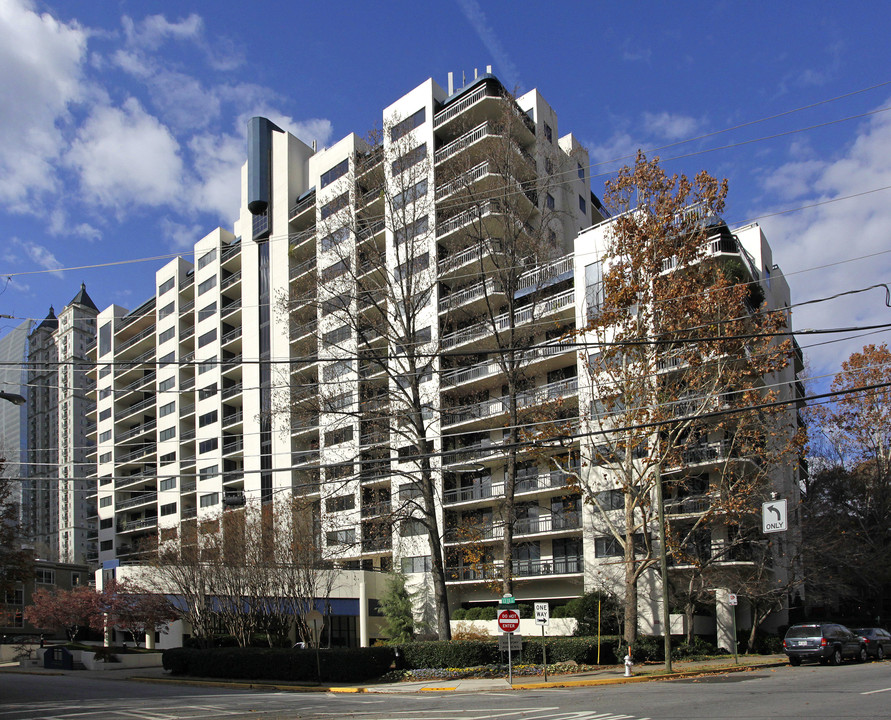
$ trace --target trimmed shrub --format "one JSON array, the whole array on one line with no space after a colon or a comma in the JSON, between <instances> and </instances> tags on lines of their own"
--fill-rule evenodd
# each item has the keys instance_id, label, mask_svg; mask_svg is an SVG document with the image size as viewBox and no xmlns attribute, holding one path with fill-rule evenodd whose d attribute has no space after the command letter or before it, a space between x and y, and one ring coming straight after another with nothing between
<instances>
[{"instance_id":1,"label":"trimmed shrub","mask_svg":"<svg viewBox=\"0 0 891 720\"><path fill-rule=\"evenodd\" d=\"M464 620L468 618L466 618L467 610L463 608L459 608L452 612L451 617L452 620Z\"/></svg>"},{"instance_id":2,"label":"trimmed shrub","mask_svg":"<svg viewBox=\"0 0 891 720\"><path fill-rule=\"evenodd\" d=\"M547 660L549 664L568 662L574 662L580 664L597 664L597 636L593 637L551 637L544 639L547 650ZM542 645L541 640L527 637L523 644L523 663L541 664L543 660ZM619 662L616 657L615 650L619 639L615 636L601 636L600 645L600 664L609 665Z\"/></svg>"},{"instance_id":3,"label":"trimmed shrub","mask_svg":"<svg viewBox=\"0 0 891 720\"><path fill-rule=\"evenodd\" d=\"M399 648L407 669L454 668L464 668L490 664L499 663L500 659L497 643L490 641L464 642L431 641L429 642L417 642L404 645Z\"/></svg>"},{"instance_id":4,"label":"trimmed shrub","mask_svg":"<svg viewBox=\"0 0 891 720\"><path fill-rule=\"evenodd\" d=\"M691 659L722 654L714 644L697 636L691 645L677 638L673 638L672 647L672 659L678 660ZM662 636L654 636L640 635L632 646L632 658L635 663L650 661L664 661L664 640ZM624 658L627 646L621 640L616 647L617 657Z\"/></svg>"},{"instance_id":5,"label":"trimmed shrub","mask_svg":"<svg viewBox=\"0 0 891 720\"><path fill-rule=\"evenodd\" d=\"M464 619L469 620L479 620L482 609L479 605L466 610Z\"/></svg>"},{"instance_id":6,"label":"trimmed shrub","mask_svg":"<svg viewBox=\"0 0 891 720\"><path fill-rule=\"evenodd\" d=\"M498 609L492 606L491 606L481 608L480 616L480 620L492 621L496 620Z\"/></svg>"},{"instance_id":7,"label":"trimmed shrub","mask_svg":"<svg viewBox=\"0 0 891 720\"><path fill-rule=\"evenodd\" d=\"M522 603L517 605L517 610L521 619L530 619L534 618L534 606L528 603Z\"/></svg>"},{"instance_id":8,"label":"trimmed shrub","mask_svg":"<svg viewBox=\"0 0 891 720\"><path fill-rule=\"evenodd\" d=\"M175 675L187 675L201 677L258 680L322 681L337 682L363 681L378 677L388 671L394 659L394 649L377 645L371 648L337 649L324 649L319 651L321 678L317 677L316 650L268 648L215 648L203 649L177 648L165 650L162 659L164 668Z\"/></svg>"}]
</instances>

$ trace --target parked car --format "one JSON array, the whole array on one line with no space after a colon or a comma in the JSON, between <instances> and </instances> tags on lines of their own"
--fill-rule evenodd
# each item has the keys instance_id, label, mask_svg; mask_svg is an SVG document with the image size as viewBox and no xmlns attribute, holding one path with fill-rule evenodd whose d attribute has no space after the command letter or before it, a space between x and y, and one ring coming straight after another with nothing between
<instances>
[{"instance_id":1,"label":"parked car","mask_svg":"<svg viewBox=\"0 0 891 720\"><path fill-rule=\"evenodd\" d=\"M811 623L795 625L788 629L783 642L790 664L794 666L800 665L802 661L816 660L823 664L839 665L846 656L862 662L867 659L867 647L864 639L844 626L836 623Z\"/></svg>"},{"instance_id":2,"label":"parked car","mask_svg":"<svg viewBox=\"0 0 891 720\"><path fill-rule=\"evenodd\" d=\"M884 629L880 628L856 628L851 630L862 637L866 645L868 655L878 660L882 660L887 656L891 655L891 633Z\"/></svg>"}]
</instances>

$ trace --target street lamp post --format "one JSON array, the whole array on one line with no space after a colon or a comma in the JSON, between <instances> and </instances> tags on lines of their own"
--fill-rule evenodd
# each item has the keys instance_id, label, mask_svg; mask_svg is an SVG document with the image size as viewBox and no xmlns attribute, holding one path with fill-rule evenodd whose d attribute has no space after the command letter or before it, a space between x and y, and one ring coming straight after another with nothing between
<instances>
[{"instance_id":1,"label":"street lamp post","mask_svg":"<svg viewBox=\"0 0 891 720\"><path fill-rule=\"evenodd\" d=\"M14 393L8 393L4 391L0 391L0 399L8 401L15 405L19 406L24 405L26 401L25 397Z\"/></svg>"}]
</instances>

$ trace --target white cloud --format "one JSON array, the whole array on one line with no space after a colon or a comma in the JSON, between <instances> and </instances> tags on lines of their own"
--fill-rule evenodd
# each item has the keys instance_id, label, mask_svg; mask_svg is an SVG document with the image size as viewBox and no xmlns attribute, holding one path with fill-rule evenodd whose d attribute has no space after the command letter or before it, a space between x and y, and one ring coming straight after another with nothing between
<instances>
[{"instance_id":1,"label":"white cloud","mask_svg":"<svg viewBox=\"0 0 891 720\"><path fill-rule=\"evenodd\" d=\"M619 164L627 164L633 161L638 149L644 147L639 139L635 140L629 133L620 131L613 134L609 139L602 143L591 143L587 145L592 163L605 163L602 168L592 167L592 174L610 171L614 168L614 164L608 161L619 161Z\"/></svg>"},{"instance_id":2,"label":"white cloud","mask_svg":"<svg viewBox=\"0 0 891 720\"><path fill-rule=\"evenodd\" d=\"M63 277L63 273L59 271L63 266L49 249L37 243L29 241L24 241L18 238L12 238L11 243L20 248L31 261L39 267L45 270L56 271L52 273L60 278Z\"/></svg>"},{"instance_id":3,"label":"white cloud","mask_svg":"<svg viewBox=\"0 0 891 720\"><path fill-rule=\"evenodd\" d=\"M891 225L891 190L885 190L763 220L764 231L773 246L775 258L789 277L794 302L824 297L888 281L891 270L891 254L885 254L888 249L888 229ZM891 118L883 114L875 116L860 128L855 139L835 159L821 163L806 161L785 164L763 178L763 185L784 197L794 197L802 205L844 197L891 185ZM891 322L891 309L884 306L885 290L877 290L793 310L795 328L839 327ZM847 338L842 342L817 346L807 351L816 372L834 371L841 360L876 337ZM802 345L824 342L829 338L802 338ZM783 193L784 183L790 188ZM810 272L799 272L820 267Z\"/></svg>"},{"instance_id":4,"label":"white cloud","mask_svg":"<svg viewBox=\"0 0 891 720\"><path fill-rule=\"evenodd\" d=\"M176 22L169 22L164 15L154 15L148 16L138 23L128 16L122 17L122 22L128 42L133 45L152 50L156 49L168 39L180 40L195 39L202 35L204 27L202 18L193 13L183 20Z\"/></svg>"},{"instance_id":5,"label":"white cloud","mask_svg":"<svg viewBox=\"0 0 891 720\"><path fill-rule=\"evenodd\" d=\"M167 217L161 219L161 230L171 241L170 245L175 251L184 250L192 250L195 243L206 233L204 228L198 224L192 224L190 225L176 222Z\"/></svg>"},{"instance_id":6,"label":"white cloud","mask_svg":"<svg viewBox=\"0 0 891 720\"><path fill-rule=\"evenodd\" d=\"M700 121L692 117L663 111L659 113L644 113L643 120L644 130L662 139L673 141L688 138L694 135L700 127Z\"/></svg>"},{"instance_id":7,"label":"white cloud","mask_svg":"<svg viewBox=\"0 0 891 720\"><path fill-rule=\"evenodd\" d=\"M166 127L155 118L145 112L134 98L128 98L121 108L107 107L96 108L80 130L66 157L66 162L80 173L82 190L87 200L122 213L130 206L155 206L180 202L183 169L177 141Z\"/></svg>"},{"instance_id":8,"label":"white cloud","mask_svg":"<svg viewBox=\"0 0 891 720\"><path fill-rule=\"evenodd\" d=\"M15 210L26 210L34 204L34 193L53 189L56 184L54 165L62 147L58 125L64 121L70 104L78 100L82 95L81 74L86 50L87 32L76 23L61 23L49 15L35 12L32 3L22 0L6 0L0 3L0 35L8 40L0 44L0 114L0 198Z\"/></svg>"},{"instance_id":9,"label":"white cloud","mask_svg":"<svg viewBox=\"0 0 891 720\"><path fill-rule=\"evenodd\" d=\"M198 136L189 141L189 148L195 157L194 163L197 181L192 184L192 205L208 212L216 213L221 222L228 225L237 214L240 202L240 170L245 160L245 148L244 139L239 136Z\"/></svg>"}]
</instances>

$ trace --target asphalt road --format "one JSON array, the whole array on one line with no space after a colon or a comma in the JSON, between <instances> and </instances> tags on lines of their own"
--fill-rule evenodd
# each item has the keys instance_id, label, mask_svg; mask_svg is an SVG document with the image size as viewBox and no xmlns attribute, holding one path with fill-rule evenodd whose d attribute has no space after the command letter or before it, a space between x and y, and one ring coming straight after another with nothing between
<instances>
[{"instance_id":1,"label":"asphalt road","mask_svg":"<svg viewBox=\"0 0 891 720\"><path fill-rule=\"evenodd\" d=\"M171 720L205 718L273 718L383 720L677 720L740 718L755 720L779 718L891 718L891 662L860 665L790 667L672 681L594 687L474 693L364 694L297 693L203 688L85 677L12 674L0 673L0 720L66 719L71 720Z\"/></svg>"}]
</instances>

